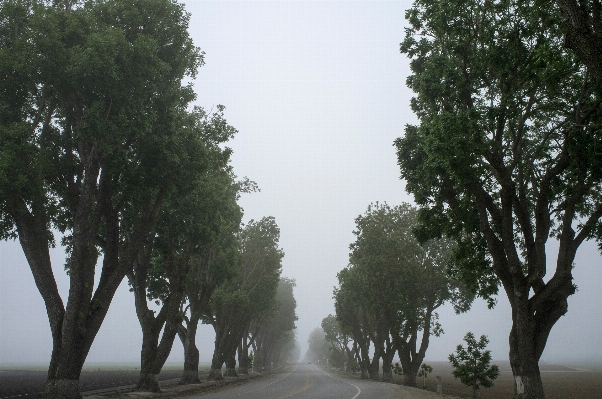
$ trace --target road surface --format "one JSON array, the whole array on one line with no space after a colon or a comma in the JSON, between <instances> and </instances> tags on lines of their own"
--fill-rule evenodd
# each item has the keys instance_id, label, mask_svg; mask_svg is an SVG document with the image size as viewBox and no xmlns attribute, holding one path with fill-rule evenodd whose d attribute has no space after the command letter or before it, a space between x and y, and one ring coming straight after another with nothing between
<instances>
[{"instance_id":1,"label":"road surface","mask_svg":"<svg viewBox=\"0 0 602 399\"><path fill-rule=\"evenodd\" d=\"M283 399L287 398L300 399L393 399L417 399L411 395L409 391L397 385L366 380L352 379L325 371L318 366L306 364L301 364L294 367L289 371L270 375L247 383L241 386L199 396L192 396L204 399L219 399L234 398L257 399Z\"/></svg>"}]
</instances>

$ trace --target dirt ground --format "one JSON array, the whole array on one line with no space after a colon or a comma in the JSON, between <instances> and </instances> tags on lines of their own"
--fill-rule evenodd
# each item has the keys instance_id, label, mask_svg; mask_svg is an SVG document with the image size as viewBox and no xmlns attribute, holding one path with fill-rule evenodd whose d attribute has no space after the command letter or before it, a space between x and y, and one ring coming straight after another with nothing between
<instances>
[{"instance_id":1,"label":"dirt ground","mask_svg":"<svg viewBox=\"0 0 602 399\"><path fill-rule=\"evenodd\" d=\"M36 398L43 388L47 375L47 371L37 370L12 370L2 369L0 372L0 399L16 399L18 396L21 399ZM81 392L91 391L99 389L134 385L138 382L139 370L109 370L104 369L100 370L83 370L80 377ZM181 377L183 371L179 370L163 370L159 376L159 380L168 380Z\"/></svg>"},{"instance_id":2,"label":"dirt ground","mask_svg":"<svg viewBox=\"0 0 602 399\"><path fill-rule=\"evenodd\" d=\"M602 399L602 372L578 367L572 367L540 363L541 374L547 399ZM472 398L472 390L453 377L451 365L447 362L426 362L433 367L433 371L427 379L427 390L436 391L436 376L441 376L443 384L443 393L463 398ZM500 367L500 375L494 382L494 386L487 389L481 388L478 393L478 399L512 399L514 392L514 382L509 362L492 362ZM419 386L423 385L420 379Z\"/></svg>"}]
</instances>

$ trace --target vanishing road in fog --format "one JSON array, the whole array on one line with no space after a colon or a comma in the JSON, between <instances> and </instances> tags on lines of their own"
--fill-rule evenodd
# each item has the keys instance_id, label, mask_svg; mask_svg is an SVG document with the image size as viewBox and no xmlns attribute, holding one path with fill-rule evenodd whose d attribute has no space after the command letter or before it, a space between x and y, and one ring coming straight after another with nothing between
<instances>
[{"instance_id":1,"label":"vanishing road in fog","mask_svg":"<svg viewBox=\"0 0 602 399\"><path fill-rule=\"evenodd\" d=\"M214 393L199 396L200 399L242 398L255 399L282 399L286 398L303 399L391 399L418 399L400 386L367 380L350 379L334 374L329 373L314 365L303 364L295 367L289 372L269 375L261 379L249 382L241 386Z\"/></svg>"}]
</instances>

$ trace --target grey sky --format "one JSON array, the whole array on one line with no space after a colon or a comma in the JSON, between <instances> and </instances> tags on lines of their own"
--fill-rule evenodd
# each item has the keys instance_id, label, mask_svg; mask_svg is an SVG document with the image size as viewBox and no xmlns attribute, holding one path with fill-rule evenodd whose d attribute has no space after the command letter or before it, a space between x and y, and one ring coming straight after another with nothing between
<instances>
[{"instance_id":1,"label":"grey sky","mask_svg":"<svg viewBox=\"0 0 602 399\"><path fill-rule=\"evenodd\" d=\"M386 201L392 205L411 201L400 180L392 141L403 134L403 126L416 120L408 105L412 94L404 85L409 72L408 60L397 51L404 35L404 11L412 3L405 1L324 1L274 2L186 1L186 9L192 14L190 31L196 45L206 52L206 65L200 69L195 85L199 105L209 109L220 103L226 106L226 118L240 132L230 145L234 149L233 164L237 176L246 176L257 182L262 192L242 197L246 220L273 215L281 229L281 245L285 252L283 275L297 279L295 293L298 303L298 339L305 351L307 336L333 309L332 292L337 272L347 265L355 217L364 212L371 201ZM51 350L50 332L43 304L18 243L0 241L0 363L48 362ZM580 291L569 299L569 311L553 329L543 359L589 358L602 354L602 338L599 333L602 301L600 257L593 243L585 243L578 253L574 275ZM507 359L510 310L503 295L492 312L480 300L468 314L456 316L449 306L439 311L445 334L432 340L426 359L445 360L468 330L489 336L494 359ZM141 334L131 296L125 283L119 289L87 361L139 361ZM61 292L66 298L69 283L63 271L62 249L53 250L54 267ZM205 325L198 334L202 360L208 361L212 352L213 330ZM175 342L170 361L184 359L181 343Z\"/></svg>"}]
</instances>

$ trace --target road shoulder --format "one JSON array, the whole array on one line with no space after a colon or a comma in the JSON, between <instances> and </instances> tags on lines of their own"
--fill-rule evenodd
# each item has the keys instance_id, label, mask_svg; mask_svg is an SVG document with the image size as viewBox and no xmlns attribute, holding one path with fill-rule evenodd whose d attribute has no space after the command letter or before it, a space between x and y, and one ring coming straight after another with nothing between
<instances>
[{"instance_id":1,"label":"road shoulder","mask_svg":"<svg viewBox=\"0 0 602 399\"><path fill-rule=\"evenodd\" d=\"M145 392L135 391L133 387L125 387L106 389L96 391L82 392L83 399L152 399L182 397L181 398L207 393L219 391L236 387L251 381L263 378L271 374L265 374L253 373L248 375L241 375L238 377L227 377L219 381L210 381L204 380L197 384L179 385L179 379L160 381L159 384L161 392Z\"/></svg>"}]
</instances>

